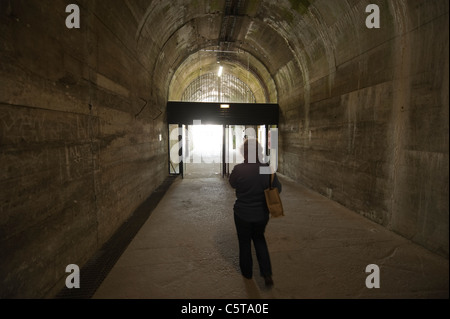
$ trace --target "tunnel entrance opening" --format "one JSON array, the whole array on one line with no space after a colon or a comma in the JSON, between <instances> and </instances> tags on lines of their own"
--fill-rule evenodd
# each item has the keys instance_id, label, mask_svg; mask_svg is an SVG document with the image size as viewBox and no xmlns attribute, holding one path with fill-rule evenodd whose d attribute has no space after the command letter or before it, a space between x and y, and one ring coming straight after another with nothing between
<instances>
[{"instance_id":1,"label":"tunnel entrance opening","mask_svg":"<svg viewBox=\"0 0 450 319\"><path fill-rule=\"evenodd\" d=\"M278 125L279 105L271 102L277 101L274 83L264 66L255 61L253 55L245 50L222 50L215 47L206 47L192 54L178 66L170 81L167 108L167 121L169 128L169 173L189 177L228 176L236 164L242 162L240 150L246 135L256 137L267 151L269 125ZM257 68L250 68L254 63Z\"/></svg>"},{"instance_id":2,"label":"tunnel entrance opening","mask_svg":"<svg viewBox=\"0 0 450 319\"><path fill-rule=\"evenodd\" d=\"M269 139L271 129L276 129L275 126L271 127L267 125L204 125L200 124L188 125L183 125L173 124L169 126L171 137L169 143L170 151L169 158L170 166L170 174L191 178L199 178L220 176L224 177L229 176L235 165L243 162L243 158L241 148L247 138L255 138L261 144L264 156L261 160L267 162L270 155L270 148Z\"/></svg>"},{"instance_id":3,"label":"tunnel entrance opening","mask_svg":"<svg viewBox=\"0 0 450 319\"><path fill-rule=\"evenodd\" d=\"M206 177L217 176L221 173L222 149L221 145L223 137L223 129L221 125L213 125L186 125L184 130L185 146L185 155L183 172L185 177Z\"/></svg>"},{"instance_id":4,"label":"tunnel entrance opening","mask_svg":"<svg viewBox=\"0 0 450 319\"><path fill-rule=\"evenodd\" d=\"M270 151L270 137L272 130L277 130L279 109L277 104L238 103L221 104L217 103L181 102L167 102L167 113L169 136L169 173L183 176L228 176L236 164L243 162L240 148L246 138L255 137L263 147L265 157L262 161L274 160Z\"/></svg>"}]
</instances>

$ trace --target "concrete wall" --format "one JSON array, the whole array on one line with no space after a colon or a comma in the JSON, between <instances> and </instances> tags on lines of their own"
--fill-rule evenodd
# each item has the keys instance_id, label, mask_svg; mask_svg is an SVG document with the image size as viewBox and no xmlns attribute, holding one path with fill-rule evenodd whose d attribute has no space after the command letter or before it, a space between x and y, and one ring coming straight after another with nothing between
<instances>
[{"instance_id":1,"label":"concrete wall","mask_svg":"<svg viewBox=\"0 0 450 319\"><path fill-rule=\"evenodd\" d=\"M307 12L302 19L304 25L316 25L314 31L304 32L294 27L285 33L298 35L288 40L304 50L294 50L296 57L291 65L304 77L295 76L288 63L274 76L278 89L279 103L282 110L280 132L282 149L280 163L281 172L370 219L448 258L449 215L448 194L449 160L448 119L449 113L448 86L448 1L374 1L379 5L381 14L381 29L368 29L365 24L365 7L371 1L359 1L350 11L328 10L323 6L331 2L316 1L314 10Z\"/></svg>"},{"instance_id":2,"label":"concrete wall","mask_svg":"<svg viewBox=\"0 0 450 319\"><path fill-rule=\"evenodd\" d=\"M163 180L167 174L165 104L156 104L152 89L149 67L136 51L135 34L137 23L123 2L117 2L113 13L107 1L78 1L81 9L81 29L69 29L65 28L65 8L71 1L1 1L0 19L0 124L0 298L36 298L53 295L64 286L66 265L73 263L81 267ZM164 138L161 143L157 137L160 133Z\"/></svg>"}]
</instances>

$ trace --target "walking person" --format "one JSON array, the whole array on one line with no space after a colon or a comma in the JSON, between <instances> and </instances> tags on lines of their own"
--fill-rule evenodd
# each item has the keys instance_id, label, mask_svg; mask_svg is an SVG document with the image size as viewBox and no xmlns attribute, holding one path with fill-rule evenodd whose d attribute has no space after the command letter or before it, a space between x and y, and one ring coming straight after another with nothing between
<instances>
[{"instance_id":1,"label":"walking person","mask_svg":"<svg viewBox=\"0 0 450 319\"><path fill-rule=\"evenodd\" d=\"M265 231L269 218L269 212L266 203L264 192L265 189L269 188L270 179L270 175L266 174L260 174L260 167L269 165L260 162L258 154L262 154L262 148L256 140L252 140L246 139L241 150L244 157L244 162L235 166L229 178L230 185L236 190L236 200L234 206L234 218L239 244L239 263L241 272L244 277L248 279L252 278L253 265L251 243L253 243L259 265L260 275L264 278L266 286L273 286L271 261L265 237ZM277 187L279 192L283 189L275 173L272 187Z\"/></svg>"}]
</instances>

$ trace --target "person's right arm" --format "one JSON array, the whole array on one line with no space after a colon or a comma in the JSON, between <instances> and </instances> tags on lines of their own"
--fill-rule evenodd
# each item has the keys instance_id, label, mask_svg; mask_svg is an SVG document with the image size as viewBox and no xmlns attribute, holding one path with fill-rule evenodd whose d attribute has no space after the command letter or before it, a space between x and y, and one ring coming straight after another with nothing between
<instances>
[{"instance_id":1,"label":"person's right arm","mask_svg":"<svg viewBox=\"0 0 450 319\"><path fill-rule=\"evenodd\" d=\"M281 193L282 189L282 185L279 180L277 176L277 173L276 175L275 173L273 182L272 187L276 187L277 188L279 193Z\"/></svg>"}]
</instances>

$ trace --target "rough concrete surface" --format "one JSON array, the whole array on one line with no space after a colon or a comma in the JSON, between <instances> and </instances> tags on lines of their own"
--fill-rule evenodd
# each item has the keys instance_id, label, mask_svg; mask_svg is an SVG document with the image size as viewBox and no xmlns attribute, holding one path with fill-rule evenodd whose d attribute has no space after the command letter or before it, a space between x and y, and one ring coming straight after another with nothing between
<instances>
[{"instance_id":1,"label":"rough concrete surface","mask_svg":"<svg viewBox=\"0 0 450 319\"><path fill-rule=\"evenodd\" d=\"M273 267L275 286L271 289L266 288L263 280L258 274L257 263L254 255L254 278L250 280L244 279L239 273L237 240L233 219L234 191L223 177L209 176L191 176L174 183L93 296L97 299L120 298L143 299L260 299L278 299L431 298L448 298L449 270L449 261L397 235L324 197L305 188L282 175L283 189L282 196L286 217L270 220L266 234ZM365 282L370 273L364 272L368 264L377 264L380 270L380 288L367 289Z\"/></svg>"}]
</instances>

